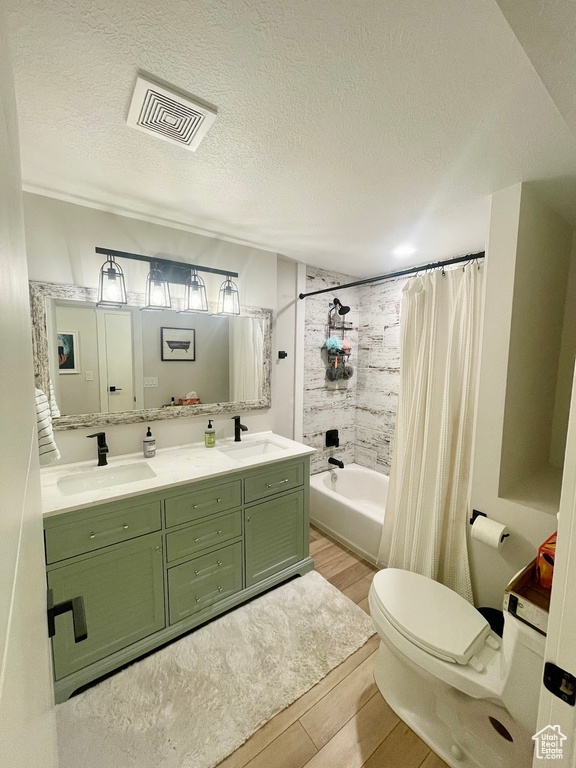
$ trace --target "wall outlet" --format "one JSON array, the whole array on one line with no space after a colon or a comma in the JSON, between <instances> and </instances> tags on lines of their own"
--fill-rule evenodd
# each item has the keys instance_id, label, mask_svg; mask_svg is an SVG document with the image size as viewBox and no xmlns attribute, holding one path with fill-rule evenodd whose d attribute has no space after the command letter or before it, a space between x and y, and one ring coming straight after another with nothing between
<instances>
[{"instance_id":1,"label":"wall outlet","mask_svg":"<svg viewBox=\"0 0 576 768\"><path fill-rule=\"evenodd\" d=\"M158 377L144 377L143 380L143 387L145 388L149 388L158 387Z\"/></svg>"},{"instance_id":2,"label":"wall outlet","mask_svg":"<svg viewBox=\"0 0 576 768\"><path fill-rule=\"evenodd\" d=\"M88 381L93 381L93 372L91 371L85 371L85 380Z\"/></svg>"}]
</instances>

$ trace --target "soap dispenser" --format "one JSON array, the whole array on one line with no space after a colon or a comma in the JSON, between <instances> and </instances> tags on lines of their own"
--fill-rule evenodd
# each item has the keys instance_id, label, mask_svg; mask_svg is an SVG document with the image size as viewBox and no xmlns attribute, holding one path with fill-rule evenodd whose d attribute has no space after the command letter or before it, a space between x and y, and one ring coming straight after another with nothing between
<instances>
[{"instance_id":1,"label":"soap dispenser","mask_svg":"<svg viewBox=\"0 0 576 768\"><path fill-rule=\"evenodd\" d=\"M205 446L209 448L215 446L216 442L215 430L212 423L211 418L205 431Z\"/></svg>"},{"instance_id":2,"label":"soap dispenser","mask_svg":"<svg viewBox=\"0 0 576 768\"><path fill-rule=\"evenodd\" d=\"M156 440L152 435L150 427L148 426L145 438L143 440L143 456L146 458L151 458L155 456L156 450Z\"/></svg>"}]
</instances>

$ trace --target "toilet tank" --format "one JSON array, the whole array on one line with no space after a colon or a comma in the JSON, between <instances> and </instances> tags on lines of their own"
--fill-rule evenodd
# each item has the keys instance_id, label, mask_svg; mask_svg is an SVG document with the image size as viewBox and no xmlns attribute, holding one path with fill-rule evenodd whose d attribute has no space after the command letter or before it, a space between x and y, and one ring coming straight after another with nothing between
<instances>
[{"instance_id":1,"label":"toilet tank","mask_svg":"<svg viewBox=\"0 0 576 768\"><path fill-rule=\"evenodd\" d=\"M502 671L503 681L502 698L506 707L514 719L531 735L536 732L538 705L543 672L546 637L508 612L505 611L502 653Z\"/></svg>"}]
</instances>

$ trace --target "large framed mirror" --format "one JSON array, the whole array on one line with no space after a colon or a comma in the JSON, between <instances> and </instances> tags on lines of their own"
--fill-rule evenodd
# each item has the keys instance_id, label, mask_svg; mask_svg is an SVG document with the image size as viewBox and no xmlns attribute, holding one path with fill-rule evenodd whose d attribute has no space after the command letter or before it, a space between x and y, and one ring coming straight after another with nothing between
<instances>
[{"instance_id":1,"label":"large framed mirror","mask_svg":"<svg viewBox=\"0 0 576 768\"><path fill-rule=\"evenodd\" d=\"M270 408L271 397L272 310L242 306L240 316L226 316L207 313L190 314L181 311L179 299L174 299L172 310L143 311L144 298L142 294L129 293L127 305L121 310L96 307L96 289L71 285L30 282L30 293L36 386L48 395L52 389L61 416L54 419L54 428L58 430L237 412Z\"/></svg>"}]
</instances>

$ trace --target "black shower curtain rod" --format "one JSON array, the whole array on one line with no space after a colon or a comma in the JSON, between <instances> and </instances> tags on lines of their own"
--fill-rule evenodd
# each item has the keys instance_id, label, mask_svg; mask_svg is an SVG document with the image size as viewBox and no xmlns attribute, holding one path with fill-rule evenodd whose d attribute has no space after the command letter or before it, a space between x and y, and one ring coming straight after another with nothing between
<instances>
[{"instance_id":1,"label":"black shower curtain rod","mask_svg":"<svg viewBox=\"0 0 576 768\"><path fill-rule=\"evenodd\" d=\"M307 297L325 293L333 293L343 289L376 282L417 273L421 271L440 268L460 263L481 259L485 257L485 251L476 253L414 267L404 270L364 279L332 287L306 293L299 293L299 299L303 299Z\"/></svg>"}]
</instances>

